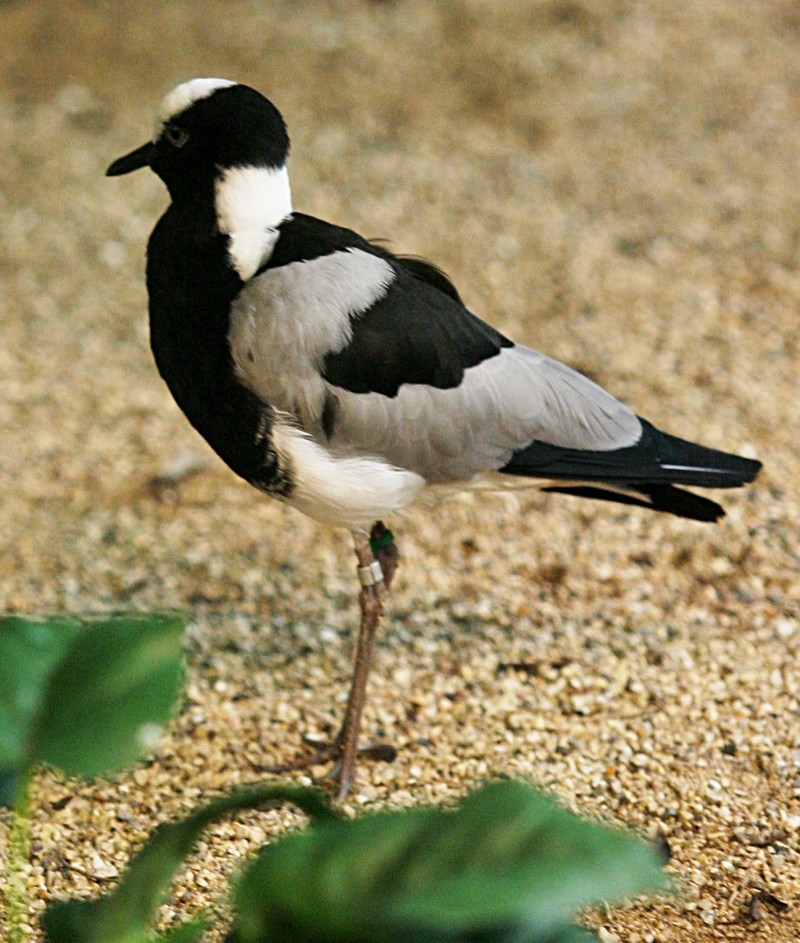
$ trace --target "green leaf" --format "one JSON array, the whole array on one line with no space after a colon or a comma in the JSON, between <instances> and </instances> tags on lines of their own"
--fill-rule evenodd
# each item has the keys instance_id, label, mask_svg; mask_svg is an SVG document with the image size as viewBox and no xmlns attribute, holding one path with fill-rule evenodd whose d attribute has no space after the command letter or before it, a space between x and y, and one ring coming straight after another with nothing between
<instances>
[{"instance_id":1,"label":"green leaf","mask_svg":"<svg viewBox=\"0 0 800 943\"><path fill-rule=\"evenodd\" d=\"M154 936L143 928L120 928L120 935L108 937L101 936L106 932L114 932L113 928L99 929L96 904L92 901L72 900L51 905L44 917L46 941L60 941L64 943L129 943L197 943L211 926L211 922L207 917L202 915L179 924L165 933Z\"/></svg>"},{"instance_id":2,"label":"green leaf","mask_svg":"<svg viewBox=\"0 0 800 943\"><path fill-rule=\"evenodd\" d=\"M566 924L557 928L549 935L545 938L539 937L531 940L530 943L599 943L599 936L593 932L573 924Z\"/></svg>"},{"instance_id":3,"label":"green leaf","mask_svg":"<svg viewBox=\"0 0 800 943\"><path fill-rule=\"evenodd\" d=\"M158 936L153 941L153 943L197 943L211 926L210 919L201 916L178 925L166 933Z\"/></svg>"},{"instance_id":4,"label":"green leaf","mask_svg":"<svg viewBox=\"0 0 800 943\"><path fill-rule=\"evenodd\" d=\"M17 616L2 616L0 620L0 769L9 770L16 769L24 759L31 723L40 706L50 673L61 657L75 635L82 627L78 620L58 617L42 619L25 618Z\"/></svg>"},{"instance_id":5,"label":"green leaf","mask_svg":"<svg viewBox=\"0 0 800 943\"><path fill-rule=\"evenodd\" d=\"M235 920L230 943L389 943L410 939L423 941L498 940L557 940L576 910L596 901L666 886L656 850L626 834L578 818L524 783L492 783L468 797L456 811L421 810L370 815L355 821L330 821L266 847L239 880L234 890Z\"/></svg>"},{"instance_id":6,"label":"green leaf","mask_svg":"<svg viewBox=\"0 0 800 943\"><path fill-rule=\"evenodd\" d=\"M72 900L55 902L48 907L43 918L46 940L50 943L137 943L149 939L148 932L173 875L185 860L202 831L211 823L245 809L271 807L289 803L297 806L315 821L324 822L335 816L325 796L315 790L281 785L259 784L238 789L211 802L180 822L163 824L156 829L147 843L131 862L115 891L103 898L93 901Z\"/></svg>"},{"instance_id":7,"label":"green leaf","mask_svg":"<svg viewBox=\"0 0 800 943\"><path fill-rule=\"evenodd\" d=\"M113 615L91 619L0 617L0 805L13 805L32 768L43 761L60 767L69 774L87 776L110 772L134 761L145 750L151 748L162 726L170 715L182 681L181 641L184 619L176 614Z\"/></svg>"},{"instance_id":8,"label":"green leaf","mask_svg":"<svg viewBox=\"0 0 800 943\"><path fill-rule=\"evenodd\" d=\"M16 800L29 770L29 741L35 717L40 708L51 673L75 636L83 628L78 620L64 617L38 618L26 618L18 616L1 616L0 621L0 806L11 806Z\"/></svg>"},{"instance_id":9,"label":"green leaf","mask_svg":"<svg viewBox=\"0 0 800 943\"><path fill-rule=\"evenodd\" d=\"M24 782L21 770L9 769L0 769L0 808L7 807L12 807L17 800Z\"/></svg>"},{"instance_id":10,"label":"green leaf","mask_svg":"<svg viewBox=\"0 0 800 943\"><path fill-rule=\"evenodd\" d=\"M108 773L132 763L145 751L152 749L163 725L169 718L182 683L183 674L181 645L184 620L180 615L164 614L108 616L87 621L75 636L50 675L31 730L28 758L30 763L45 762L59 767L69 774L88 777Z\"/></svg>"}]
</instances>

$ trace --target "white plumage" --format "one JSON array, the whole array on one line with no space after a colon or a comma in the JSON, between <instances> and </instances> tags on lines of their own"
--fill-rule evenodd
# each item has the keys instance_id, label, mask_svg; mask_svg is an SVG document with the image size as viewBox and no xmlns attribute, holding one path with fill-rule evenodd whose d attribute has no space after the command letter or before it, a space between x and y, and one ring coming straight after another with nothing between
<instances>
[{"instance_id":1,"label":"white plumage","mask_svg":"<svg viewBox=\"0 0 800 943\"><path fill-rule=\"evenodd\" d=\"M415 472L393 466L382 459L359 456L338 455L315 441L295 424L282 422L280 415L274 431L274 443L297 485L286 502L318 521L360 531L368 531L373 522L385 516L405 510L418 496L425 486L425 480Z\"/></svg>"}]
</instances>

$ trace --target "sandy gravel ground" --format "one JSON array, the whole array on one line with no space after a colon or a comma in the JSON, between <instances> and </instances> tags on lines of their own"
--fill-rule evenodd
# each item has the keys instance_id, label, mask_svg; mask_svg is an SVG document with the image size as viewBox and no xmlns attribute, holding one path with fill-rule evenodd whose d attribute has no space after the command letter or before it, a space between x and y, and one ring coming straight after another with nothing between
<instances>
[{"instance_id":1,"label":"sandy gravel ground","mask_svg":"<svg viewBox=\"0 0 800 943\"><path fill-rule=\"evenodd\" d=\"M213 458L174 406L150 359L145 312L143 245L166 196L148 173L110 182L101 176L109 161L148 137L155 103L175 82L197 74L228 75L264 89L284 111L293 136L292 184L297 207L393 242L396 250L433 257L453 276L471 307L509 334L587 371L663 428L762 458L767 468L757 487L726 496L727 519L713 527L555 496L465 499L394 522L405 558L380 640L365 730L400 745L398 762L364 769L351 805L369 808L453 799L494 773L535 779L572 806L667 837L683 896L595 915L609 941L790 941L800 933L800 700L800 479L797 461L800 402L800 14L794 1L630 0L303 2L42 3L0 2L0 221L0 608L18 611L178 607L191 612L189 703L152 761L114 783L76 784L50 775L39 780L31 889L38 909L52 896L99 893L158 820L190 809L208 791L256 777L257 765L293 757L302 732L330 732L343 709L355 619L353 562L347 535L325 529L257 495ZM281 833L288 817L272 813L216 828L181 877L165 922L217 900L228 873L265 838ZM199 472L167 488L151 481L183 464ZM759 920L749 901L766 890L789 907L762 906Z\"/></svg>"}]
</instances>

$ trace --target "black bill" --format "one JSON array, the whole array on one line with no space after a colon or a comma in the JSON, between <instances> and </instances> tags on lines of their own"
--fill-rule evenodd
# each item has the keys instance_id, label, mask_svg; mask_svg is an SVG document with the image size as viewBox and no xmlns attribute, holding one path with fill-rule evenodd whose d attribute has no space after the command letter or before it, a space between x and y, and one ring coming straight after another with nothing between
<instances>
[{"instance_id":1,"label":"black bill","mask_svg":"<svg viewBox=\"0 0 800 943\"><path fill-rule=\"evenodd\" d=\"M156 146L151 141L114 161L108 168L106 172L106 176L116 176L126 174L136 170L150 165L156 153Z\"/></svg>"}]
</instances>

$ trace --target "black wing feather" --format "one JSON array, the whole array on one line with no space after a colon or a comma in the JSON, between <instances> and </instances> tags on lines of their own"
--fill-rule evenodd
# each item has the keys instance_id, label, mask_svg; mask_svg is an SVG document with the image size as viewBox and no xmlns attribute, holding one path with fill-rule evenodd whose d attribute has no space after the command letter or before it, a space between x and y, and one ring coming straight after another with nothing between
<instances>
[{"instance_id":1,"label":"black wing feather","mask_svg":"<svg viewBox=\"0 0 800 943\"><path fill-rule=\"evenodd\" d=\"M403 255L394 257L401 266L417 278L444 293L460 304L463 304L460 294L446 273L432 263L420 257Z\"/></svg>"},{"instance_id":2,"label":"black wing feather","mask_svg":"<svg viewBox=\"0 0 800 943\"><path fill-rule=\"evenodd\" d=\"M321 373L329 383L355 393L379 393L393 398L404 384L421 384L443 389L452 389L461 383L465 370L497 355L503 347L513 346L513 342L469 312L462 304L454 287L440 270L421 259L398 258L377 248L377 252L395 267L396 279L388 288L386 294L362 314L352 318L352 338L345 350L324 357Z\"/></svg>"},{"instance_id":3,"label":"black wing feather","mask_svg":"<svg viewBox=\"0 0 800 943\"><path fill-rule=\"evenodd\" d=\"M706 522L718 521L725 513L722 507L716 502L670 485L658 485L638 487L629 492L607 490L598 485L550 486L541 489L544 491L637 506L672 514L679 517Z\"/></svg>"},{"instance_id":4,"label":"black wing feather","mask_svg":"<svg viewBox=\"0 0 800 943\"><path fill-rule=\"evenodd\" d=\"M634 446L610 451L597 451L564 449L537 442L516 453L502 471L511 474L586 483L549 486L542 490L645 507L699 521L717 521L725 512L716 502L675 487L676 484L715 488L737 487L753 480L762 466L760 462L702 446L661 432L645 420L641 420L643 430L641 439Z\"/></svg>"},{"instance_id":5,"label":"black wing feather","mask_svg":"<svg viewBox=\"0 0 800 943\"><path fill-rule=\"evenodd\" d=\"M568 449L537 442L515 453L508 464L500 471L505 473L558 480L604 482L622 485L676 484L714 488L736 487L753 480L761 467L760 462L696 444L662 432L641 417L642 436L635 445L614 450L602 451Z\"/></svg>"},{"instance_id":6,"label":"black wing feather","mask_svg":"<svg viewBox=\"0 0 800 943\"><path fill-rule=\"evenodd\" d=\"M459 385L466 369L497 355L503 347L512 345L503 336L471 314L450 296L399 268L396 279L389 287L386 294L362 315L354 318L352 338L345 350L324 357L321 374L330 384L357 393L377 392L393 398L403 384L423 384L448 390Z\"/></svg>"}]
</instances>

